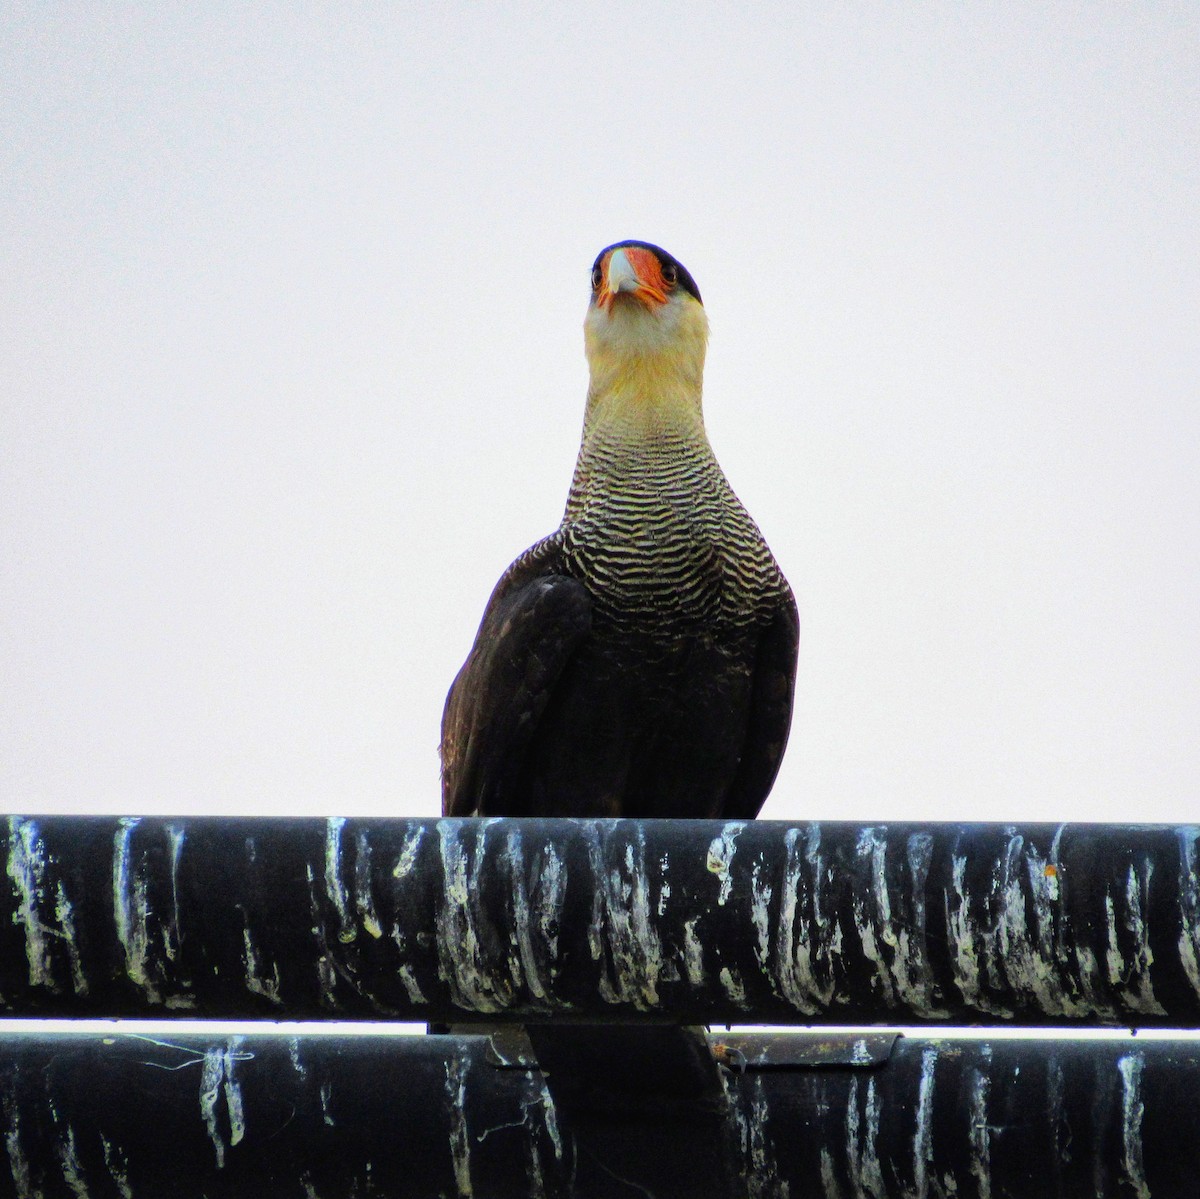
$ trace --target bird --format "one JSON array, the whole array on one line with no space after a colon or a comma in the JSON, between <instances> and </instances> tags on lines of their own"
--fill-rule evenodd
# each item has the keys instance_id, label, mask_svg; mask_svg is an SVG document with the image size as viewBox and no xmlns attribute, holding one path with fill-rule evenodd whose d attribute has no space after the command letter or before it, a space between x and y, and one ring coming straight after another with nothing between
<instances>
[{"instance_id":1,"label":"bird","mask_svg":"<svg viewBox=\"0 0 1200 1199\"><path fill-rule=\"evenodd\" d=\"M649 242L628 239L603 248L592 265L584 336L589 375L581 443L561 524L510 564L491 594L471 650L448 692L441 727L442 807L445 816L538 816L747 819L757 816L776 778L791 728L799 634L796 598L759 529L733 491L712 450L703 421L702 388L709 324L698 286L689 271L667 251Z\"/></svg>"}]
</instances>

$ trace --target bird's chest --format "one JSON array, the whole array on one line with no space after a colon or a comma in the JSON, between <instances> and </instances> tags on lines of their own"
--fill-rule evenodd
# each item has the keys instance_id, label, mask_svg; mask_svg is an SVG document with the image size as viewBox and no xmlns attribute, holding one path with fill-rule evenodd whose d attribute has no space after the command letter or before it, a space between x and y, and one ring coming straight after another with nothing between
<instances>
[{"instance_id":1,"label":"bird's chest","mask_svg":"<svg viewBox=\"0 0 1200 1199\"><path fill-rule=\"evenodd\" d=\"M719 514L699 504L657 496L632 497L598 506L565 530L564 547L569 568L589 587L600 618L647 630L708 624L736 618L750 603L743 573L739 571L736 537Z\"/></svg>"}]
</instances>

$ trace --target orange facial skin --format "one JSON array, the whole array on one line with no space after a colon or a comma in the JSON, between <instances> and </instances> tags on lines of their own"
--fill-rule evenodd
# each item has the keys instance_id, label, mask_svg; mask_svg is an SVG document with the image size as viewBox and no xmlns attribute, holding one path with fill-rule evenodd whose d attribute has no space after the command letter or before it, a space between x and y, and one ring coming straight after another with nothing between
<instances>
[{"instance_id":1,"label":"orange facial skin","mask_svg":"<svg viewBox=\"0 0 1200 1199\"><path fill-rule=\"evenodd\" d=\"M667 303L669 286L664 278L658 257L652 251L639 247L620 247L609 252L602 261L602 281L595 302L606 311L610 311L619 294L630 294L650 309ZM610 268L617 254L623 255L636 277L636 285L631 288L618 283L615 291L610 283Z\"/></svg>"}]
</instances>

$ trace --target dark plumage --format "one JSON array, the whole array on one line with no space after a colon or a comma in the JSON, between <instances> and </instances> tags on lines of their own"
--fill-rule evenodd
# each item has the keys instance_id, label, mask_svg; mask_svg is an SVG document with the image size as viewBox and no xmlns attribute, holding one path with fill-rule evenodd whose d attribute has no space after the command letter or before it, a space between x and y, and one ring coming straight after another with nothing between
<instances>
[{"instance_id":1,"label":"dark plumage","mask_svg":"<svg viewBox=\"0 0 1200 1199\"><path fill-rule=\"evenodd\" d=\"M700 397L708 326L695 281L673 257L647 242L623 242L604 250L596 261L585 333L591 375L583 439L563 522L557 531L517 558L494 589L470 654L450 689L442 725L443 811L448 815L537 815L751 818L760 810L778 771L791 721L799 623L792 593L758 529L728 485L705 436Z\"/></svg>"}]
</instances>

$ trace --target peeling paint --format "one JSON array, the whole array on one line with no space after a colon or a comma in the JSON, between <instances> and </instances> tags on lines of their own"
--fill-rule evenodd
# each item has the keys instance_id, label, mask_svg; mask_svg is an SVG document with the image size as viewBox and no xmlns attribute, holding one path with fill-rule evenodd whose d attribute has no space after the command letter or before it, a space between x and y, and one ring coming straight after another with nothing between
<instances>
[{"instance_id":1,"label":"peeling paint","mask_svg":"<svg viewBox=\"0 0 1200 1199\"><path fill-rule=\"evenodd\" d=\"M925 1018L945 1018L949 1013L937 1003L938 992L927 950L927 922L925 894L933 852L933 836L927 833L916 833L909 836L906 847L911 889L908 906L910 920L897 922L898 930L895 935L895 955L892 966L892 972L900 998L911 1011Z\"/></svg>"},{"instance_id":2,"label":"peeling paint","mask_svg":"<svg viewBox=\"0 0 1200 1199\"><path fill-rule=\"evenodd\" d=\"M870 858L871 894L874 900L874 911L869 913L866 898L855 893L852 904L854 922L864 954L875 967L877 984L882 992L885 1004L889 1007L896 1006L896 996L892 978L879 942L895 946L895 935L891 921L891 909L886 877L886 831L875 828L864 828L858 836L857 853L859 858ZM876 938L876 923L880 926L880 936Z\"/></svg>"},{"instance_id":3,"label":"peeling paint","mask_svg":"<svg viewBox=\"0 0 1200 1199\"><path fill-rule=\"evenodd\" d=\"M728 1075L725 1080L726 1093L730 1102L730 1112L739 1136L742 1157L745 1163L745 1178L749 1199L790 1199L790 1183L780 1177L773 1142L768 1130L771 1112L761 1075L742 1075L741 1085L736 1085Z\"/></svg>"},{"instance_id":4,"label":"peeling paint","mask_svg":"<svg viewBox=\"0 0 1200 1199\"><path fill-rule=\"evenodd\" d=\"M719 980L724 991L730 1001L740 1008L747 1008L747 1001L743 982L740 975L733 969L723 966L719 973Z\"/></svg>"},{"instance_id":5,"label":"peeling paint","mask_svg":"<svg viewBox=\"0 0 1200 1199\"><path fill-rule=\"evenodd\" d=\"M343 943L352 942L356 936L356 927L350 910L350 897L342 878L342 835L346 821L343 817L331 817L326 820L326 829L324 863L324 875L325 891L338 916L338 940Z\"/></svg>"},{"instance_id":6,"label":"peeling paint","mask_svg":"<svg viewBox=\"0 0 1200 1199\"><path fill-rule=\"evenodd\" d=\"M283 1005L280 993L281 980L277 963L272 963L272 974L269 978L264 975L254 942L248 920L243 912L244 923L243 934L243 962L246 987L252 993L260 995L277 1005Z\"/></svg>"},{"instance_id":7,"label":"peeling paint","mask_svg":"<svg viewBox=\"0 0 1200 1199\"><path fill-rule=\"evenodd\" d=\"M969 1076L970 1092L968 1114L969 1123L968 1136L970 1151L970 1172L976 1181L979 1199L991 1199L991 1141L988 1110L990 1083L988 1071L991 1060L991 1051L986 1046L983 1050L984 1064L982 1068L971 1068Z\"/></svg>"},{"instance_id":8,"label":"peeling paint","mask_svg":"<svg viewBox=\"0 0 1200 1199\"><path fill-rule=\"evenodd\" d=\"M244 1041L244 1037L236 1036L231 1038L223 1054L224 1092L230 1128L230 1147L235 1146L240 1143L245 1134L245 1115L241 1086L235 1072L235 1063L245 1059L249 1056L240 1052L240 1047Z\"/></svg>"},{"instance_id":9,"label":"peeling paint","mask_svg":"<svg viewBox=\"0 0 1200 1199\"><path fill-rule=\"evenodd\" d=\"M764 866L761 861L756 861L752 869L751 878L751 906L750 915L755 934L755 951L758 962L763 969L769 972L770 944L770 910L774 891L772 886L765 876Z\"/></svg>"},{"instance_id":10,"label":"peeling paint","mask_svg":"<svg viewBox=\"0 0 1200 1199\"><path fill-rule=\"evenodd\" d=\"M916 1126L913 1138L913 1163L914 1189L911 1199L927 1199L929 1189L928 1166L934 1160L932 1140L932 1125L935 1072L938 1054L938 1050L931 1046L923 1050L917 1109Z\"/></svg>"},{"instance_id":11,"label":"peeling paint","mask_svg":"<svg viewBox=\"0 0 1200 1199\"><path fill-rule=\"evenodd\" d=\"M824 1199L843 1199L843 1193L837 1180L832 1156L828 1148L822 1146L820 1153L820 1167Z\"/></svg>"},{"instance_id":12,"label":"peeling paint","mask_svg":"<svg viewBox=\"0 0 1200 1199\"><path fill-rule=\"evenodd\" d=\"M589 947L594 960L603 961L604 967L599 983L600 994L608 1003L628 1003L640 1010L651 1010L659 1004L658 983L664 971L662 943L651 921L651 909L645 862L645 833L639 826L634 840L624 844L623 867L607 869L604 864L604 834L601 822L588 821L584 826L587 849L596 884L589 935Z\"/></svg>"},{"instance_id":13,"label":"peeling paint","mask_svg":"<svg viewBox=\"0 0 1200 1199\"><path fill-rule=\"evenodd\" d=\"M376 913L371 885L371 851L367 831L363 829L357 833L354 878L354 899L359 921L368 935L377 940L382 938L383 930Z\"/></svg>"},{"instance_id":14,"label":"peeling paint","mask_svg":"<svg viewBox=\"0 0 1200 1199\"><path fill-rule=\"evenodd\" d=\"M73 1128L67 1127L57 1140L56 1149L64 1181L77 1199L89 1199L89 1191L78 1155Z\"/></svg>"},{"instance_id":15,"label":"peeling paint","mask_svg":"<svg viewBox=\"0 0 1200 1199\"><path fill-rule=\"evenodd\" d=\"M1151 1193L1145 1177L1143 1159L1142 1125L1144 1114L1144 1104L1141 1097L1141 1079L1145 1063L1144 1056L1138 1052L1120 1057L1118 1067L1122 1083L1122 1128L1123 1150L1122 1161L1125 1177L1138 1199L1150 1199Z\"/></svg>"},{"instance_id":16,"label":"peeling paint","mask_svg":"<svg viewBox=\"0 0 1200 1199\"><path fill-rule=\"evenodd\" d=\"M449 986L455 1004L473 1011L488 1013L502 1011L515 1001L513 984L503 978L485 944L494 939L484 931L486 917L480 908L479 888L463 842L464 828L455 820L441 820L437 825L443 871L442 894L435 908L439 975ZM476 863L483 857L484 842L489 822L483 821L474 828Z\"/></svg>"},{"instance_id":17,"label":"peeling paint","mask_svg":"<svg viewBox=\"0 0 1200 1199\"><path fill-rule=\"evenodd\" d=\"M535 854L535 868L533 878L528 880L521 832L515 829L509 833L505 854L510 879L514 929L512 950L509 955L510 974L516 987L525 984L533 998L549 1009L553 998L554 959L557 949L557 935L565 892L565 879L560 860L554 852Z\"/></svg>"},{"instance_id":18,"label":"peeling paint","mask_svg":"<svg viewBox=\"0 0 1200 1199\"><path fill-rule=\"evenodd\" d=\"M338 974L330 945L326 936L316 889L314 872L311 864L306 862L306 877L309 889L311 914L312 918L311 932L319 949L315 962L319 993L322 1006L333 1009L337 1006L336 986Z\"/></svg>"},{"instance_id":19,"label":"peeling paint","mask_svg":"<svg viewBox=\"0 0 1200 1199\"><path fill-rule=\"evenodd\" d=\"M200 1113L215 1151L217 1168L221 1170L224 1166L226 1148L225 1141L219 1123L217 1107L224 1070L223 1051L218 1047L212 1047L204 1053L199 1095Z\"/></svg>"},{"instance_id":20,"label":"peeling paint","mask_svg":"<svg viewBox=\"0 0 1200 1199\"><path fill-rule=\"evenodd\" d=\"M425 835L425 826L419 826L404 836L397 859L392 871L393 878L400 880L410 874L416 864L420 845Z\"/></svg>"},{"instance_id":21,"label":"peeling paint","mask_svg":"<svg viewBox=\"0 0 1200 1199\"><path fill-rule=\"evenodd\" d=\"M397 973L410 1002L414 1004L424 1005L428 1003L426 996L422 993L414 972L408 964L402 964L398 969Z\"/></svg>"},{"instance_id":22,"label":"peeling paint","mask_svg":"<svg viewBox=\"0 0 1200 1199\"><path fill-rule=\"evenodd\" d=\"M557 1113L551 1093L543 1075L538 1072L537 1077L539 1081L539 1097L543 1110L545 1126L552 1143L557 1161L562 1162L564 1147L558 1124Z\"/></svg>"},{"instance_id":23,"label":"peeling paint","mask_svg":"<svg viewBox=\"0 0 1200 1199\"><path fill-rule=\"evenodd\" d=\"M302 1063L300 1057L300 1038L295 1036L290 1036L287 1041L289 1058L294 1070L302 1079L307 1077L307 1069Z\"/></svg>"},{"instance_id":24,"label":"peeling paint","mask_svg":"<svg viewBox=\"0 0 1200 1199\"><path fill-rule=\"evenodd\" d=\"M859 834L855 855L868 865L871 903L863 893L853 896L852 908L855 927L865 956L875 965L875 980L887 1006L902 1005L922 1018L941 1018L948 1014L938 1003L939 994L927 948L927 916L925 895L933 852L933 837L926 833L911 834L906 841L908 893L895 899L889 889L887 866L888 837L886 828L865 828ZM899 914L892 909L899 903Z\"/></svg>"},{"instance_id":25,"label":"peeling paint","mask_svg":"<svg viewBox=\"0 0 1200 1199\"><path fill-rule=\"evenodd\" d=\"M468 1066L465 1058L456 1057L446 1063L446 1097L450 1120L449 1146L451 1154L455 1182L460 1199L469 1199L474 1195L471 1177L470 1141L465 1112Z\"/></svg>"},{"instance_id":26,"label":"peeling paint","mask_svg":"<svg viewBox=\"0 0 1200 1199\"><path fill-rule=\"evenodd\" d=\"M701 918L697 916L686 921L684 925L684 942L682 955L685 974L690 984L695 987L703 985L705 978L703 959L703 947L696 933L696 926Z\"/></svg>"},{"instance_id":27,"label":"peeling paint","mask_svg":"<svg viewBox=\"0 0 1200 1199\"><path fill-rule=\"evenodd\" d=\"M169 960L176 961L181 942L178 872L185 839L186 831L182 826L168 825L166 829L169 841L169 866L172 900L171 914L163 930L164 951Z\"/></svg>"},{"instance_id":28,"label":"peeling paint","mask_svg":"<svg viewBox=\"0 0 1200 1199\"><path fill-rule=\"evenodd\" d=\"M855 1199L890 1199L883 1179L878 1152L878 1143L880 1123L880 1107L874 1078L868 1079L863 1114L859 1112L859 1079L854 1077L851 1082L845 1125L846 1135L846 1156Z\"/></svg>"},{"instance_id":29,"label":"peeling paint","mask_svg":"<svg viewBox=\"0 0 1200 1199\"><path fill-rule=\"evenodd\" d=\"M733 883L730 869L736 849L736 841L746 827L745 822L730 822L725 824L720 835L713 839L707 851L706 869L720 879L717 902L722 907L727 901L732 890Z\"/></svg>"},{"instance_id":30,"label":"peeling paint","mask_svg":"<svg viewBox=\"0 0 1200 1199\"><path fill-rule=\"evenodd\" d=\"M120 1147L112 1144L102 1135L100 1136L105 1166L122 1199L134 1199L132 1188L129 1182L128 1175L129 1165L127 1157Z\"/></svg>"},{"instance_id":31,"label":"peeling paint","mask_svg":"<svg viewBox=\"0 0 1200 1199\"><path fill-rule=\"evenodd\" d=\"M1116 975L1110 974L1110 980L1114 985L1121 984L1120 996L1131 1010L1148 1015L1167 1015L1166 1010L1158 1001L1153 990L1151 972L1154 956L1150 946L1150 933L1148 922L1143 915L1143 907L1148 907L1153 864L1147 858L1140 876L1135 866L1130 866L1126 881L1124 927L1133 940L1133 960L1127 964L1119 953L1114 932L1110 937L1110 951L1116 950L1115 956L1121 963Z\"/></svg>"},{"instance_id":32,"label":"peeling paint","mask_svg":"<svg viewBox=\"0 0 1200 1199\"><path fill-rule=\"evenodd\" d=\"M29 1162L25 1155L21 1142L20 1120L15 1098L7 1093L3 1096L2 1106L8 1126L5 1135L5 1143L17 1199L41 1199L40 1191L35 1190Z\"/></svg>"},{"instance_id":33,"label":"peeling paint","mask_svg":"<svg viewBox=\"0 0 1200 1199\"><path fill-rule=\"evenodd\" d=\"M982 980L981 952L986 954L986 940L981 937L977 943L976 934L978 919L974 916L966 885L967 855L954 854L951 858L951 883L945 897L946 928L949 934L954 983L965 1004L979 1011L1010 1020L1014 1014L1010 1008L993 1002L986 994Z\"/></svg>"},{"instance_id":34,"label":"peeling paint","mask_svg":"<svg viewBox=\"0 0 1200 1199\"><path fill-rule=\"evenodd\" d=\"M113 893L116 934L123 950L127 977L140 988L151 1004L162 1004L161 992L150 976L150 941L148 928L150 916L146 878L133 867L131 860L133 835L140 822L140 818L121 818L114 839L113 875Z\"/></svg>"},{"instance_id":35,"label":"peeling paint","mask_svg":"<svg viewBox=\"0 0 1200 1199\"><path fill-rule=\"evenodd\" d=\"M1057 965L1061 955L1060 939L1065 939L1065 930L1057 933L1055 915L1061 904L1058 846L1063 830L1059 827L1048 858L1043 858L1033 846L1026 848L1023 836L1012 831L998 874L1001 883L1000 910L996 938L996 966L1017 996L1047 1015L1080 1018L1099 1012L1109 1014L1090 979L1096 978L1095 959L1083 947L1078 948L1079 977L1084 994L1081 1000L1069 993L1060 978ZM1032 918L1032 931L1027 916L1026 898L1022 888L1022 876L1028 881ZM1047 866L1054 867L1048 875Z\"/></svg>"},{"instance_id":36,"label":"peeling paint","mask_svg":"<svg viewBox=\"0 0 1200 1199\"><path fill-rule=\"evenodd\" d=\"M241 1142L245 1133L244 1107L240 1084L236 1076L236 1063L248 1060L252 1055L240 1049L245 1037L234 1036L224 1046L214 1045L207 1048L200 1059L202 1066L199 1094L200 1113L213 1145L218 1169L224 1169L226 1151ZM226 1143L218 1109L222 1095L230 1137Z\"/></svg>"},{"instance_id":37,"label":"peeling paint","mask_svg":"<svg viewBox=\"0 0 1200 1199\"><path fill-rule=\"evenodd\" d=\"M837 923L822 918L821 889L824 873L821 862L819 825L811 824L801 845L802 829L790 828L785 836L786 855L780 890L779 916L772 944L769 937L770 917L769 906L774 888L764 884L756 864L751 880L752 922L756 929L759 959L768 970L775 990L798 1011L812 1016L832 1004L836 994L833 962L836 957ZM814 944L809 935L815 930L820 937ZM824 978L818 976L817 962L822 963Z\"/></svg>"},{"instance_id":38,"label":"peeling paint","mask_svg":"<svg viewBox=\"0 0 1200 1199\"><path fill-rule=\"evenodd\" d=\"M1180 934L1178 942L1181 962L1194 992L1200 998L1200 872L1198 872L1197 847L1200 842L1200 826L1187 826L1178 831L1180 858L1179 892L1180 896Z\"/></svg>"},{"instance_id":39,"label":"peeling paint","mask_svg":"<svg viewBox=\"0 0 1200 1199\"><path fill-rule=\"evenodd\" d=\"M88 985L76 939L73 910L66 896L61 878L56 885L55 919L62 931L62 936L67 948L72 974L72 986L75 994L82 997L88 993Z\"/></svg>"},{"instance_id":40,"label":"peeling paint","mask_svg":"<svg viewBox=\"0 0 1200 1199\"><path fill-rule=\"evenodd\" d=\"M54 932L43 925L39 916L39 907L43 895L46 869L45 850L35 822L11 815L8 819L9 831L9 852L7 862L7 874L13 885L18 904L12 920L23 927L30 985L57 991L58 987L53 975L53 965L47 936Z\"/></svg>"}]
</instances>

